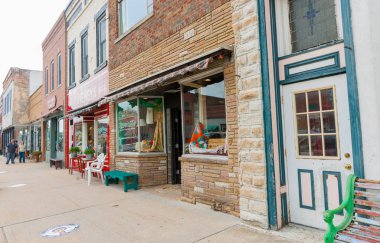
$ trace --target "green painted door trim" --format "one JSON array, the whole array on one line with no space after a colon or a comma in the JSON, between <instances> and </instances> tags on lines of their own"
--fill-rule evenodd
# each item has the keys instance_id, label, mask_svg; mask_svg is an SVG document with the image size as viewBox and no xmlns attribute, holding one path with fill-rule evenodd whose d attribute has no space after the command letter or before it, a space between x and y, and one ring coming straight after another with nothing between
<instances>
[{"instance_id":1,"label":"green painted door trim","mask_svg":"<svg viewBox=\"0 0 380 243\"><path fill-rule=\"evenodd\" d=\"M360 116L358 88L357 81L356 67L355 54L354 48L352 26L351 19L351 15L350 0L341 0L341 7L342 11L344 44L346 64L347 83L350 115L351 134L353 157L352 155L353 160L354 170L355 175L361 178L364 178L364 165L363 156L362 137Z\"/></svg>"},{"instance_id":2,"label":"green painted door trim","mask_svg":"<svg viewBox=\"0 0 380 243\"><path fill-rule=\"evenodd\" d=\"M276 190L275 179L275 169L273 153L273 144L272 123L270 93L270 82L269 78L268 57L268 52L266 31L265 10L265 0L258 0L258 4L259 30L260 36L259 34L261 61L262 83L263 105L264 128L265 142L265 149L267 184L268 215L268 224L271 229L278 229L277 220Z\"/></svg>"}]
</instances>

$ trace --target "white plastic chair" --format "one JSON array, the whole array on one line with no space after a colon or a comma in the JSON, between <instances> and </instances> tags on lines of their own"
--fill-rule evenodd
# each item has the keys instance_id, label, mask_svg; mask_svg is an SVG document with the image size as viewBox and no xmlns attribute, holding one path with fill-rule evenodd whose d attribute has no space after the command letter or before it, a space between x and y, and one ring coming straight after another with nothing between
<instances>
[{"instance_id":1,"label":"white plastic chair","mask_svg":"<svg viewBox=\"0 0 380 243\"><path fill-rule=\"evenodd\" d=\"M106 157L103 153L99 155L98 155L97 159L89 165L87 166L85 170L85 174L87 174L88 180L88 186L90 186L91 181L92 173L95 173L100 176L101 179L103 184L104 184L103 171L104 164Z\"/></svg>"}]
</instances>

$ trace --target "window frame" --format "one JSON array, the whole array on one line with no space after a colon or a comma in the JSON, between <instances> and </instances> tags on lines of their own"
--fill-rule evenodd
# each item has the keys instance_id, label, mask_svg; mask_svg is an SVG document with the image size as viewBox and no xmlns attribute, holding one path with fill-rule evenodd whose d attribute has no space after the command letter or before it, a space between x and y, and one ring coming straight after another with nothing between
<instances>
[{"instance_id":1,"label":"window frame","mask_svg":"<svg viewBox=\"0 0 380 243\"><path fill-rule=\"evenodd\" d=\"M89 73L89 69L88 54L88 31L85 31L81 36L81 78L84 79ZM86 44L86 48L84 48L84 44ZM83 42L86 41L86 43ZM86 57L85 55L86 53Z\"/></svg>"},{"instance_id":2,"label":"window frame","mask_svg":"<svg viewBox=\"0 0 380 243\"><path fill-rule=\"evenodd\" d=\"M107 25L106 10L103 11L96 19L96 59L97 67L99 67L103 65L107 62L108 57L107 56ZM102 43L100 40L101 32L101 27L100 29L101 24L104 20L105 24L104 22L105 29L103 30L105 31L104 50L105 53L104 60L100 61L101 56L101 52L100 50Z\"/></svg>"},{"instance_id":3,"label":"window frame","mask_svg":"<svg viewBox=\"0 0 380 243\"><path fill-rule=\"evenodd\" d=\"M121 38L125 36L129 33L135 29L143 23L152 16L153 16L154 12L154 4L155 0L152 0L152 2L150 5L149 2L151 0L146 0L146 5L147 13L145 17L140 20L135 24L128 29L127 29L123 32L121 27L123 26L121 24L123 19L122 18L121 10L122 8L120 7L123 1L129 1L127 0L118 0L117 3L117 7L118 23L118 27L117 25L118 30L118 34L119 38ZM151 6L152 10L151 12L148 11Z\"/></svg>"},{"instance_id":4,"label":"window frame","mask_svg":"<svg viewBox=\"0 0 380 243\"><path fill-rule=\"evenodd\" d=\"M68 70L69 72L69 79L68 77L69 83L69 88L75 86L76 81L75 80L75 43L73 43L73 44L69 46L68 54L69 66Z\"/></svg>"},{"instance_id":5,"label":"window frame","mask_svg":"<svg viewBox=\"0 0 380 243\"><path fill-rule=\"evenodd\" d=\"M335 85L331 86L325 86L316 88L300 90L292 93L292 97L293 101L293 110L292 108L293 116L294 137L295 147L295 153L296 151L295 158L298 159L309 159L332 160L341 160L340 136L338 120L337 104L336 93L336 86ZM322 106L321 102L320 91L327 89L332 89L333 91L334 110L336 132L334 133L336 136L337 156L315 156L311 155L311 144L310 140L311 136L316 136L321 135L323 143L322 146L324 155L325 153L324 131L323 122L323 116L319 119L322 119L321 124L321 133L316 134L314 135L310 135L309 114L312 113L316 113L323 114L323 112L331 112L332 110L323 111L322 108L318 111L313 112L309 112L307 96L306 97L306 103L307 111L303 113L307 114L308 134L300 134L308 137L309 147L309 156L303 155L299 155L298 133L297 118L297 114L301 114L296 112L296 95L309 92L318 91L319 97L319 103L320 107Z\"/></svg>"},{"instance_id":6,"label":"window frame","mask_svg":"<svg viewBox=\"0 0 380 243\"><path fill-rule=\"evenodd\" d=\"M228 157L229 155L229 145L227 150L227 154L215 154L203 153L205 154L199 153L186 153L186 149L185 124L185 118L184 114L185 108L185 104L183 95L184 93L183 86L187 86L186 84L215 75L220 73L224 75L224 81L226 86L225 74L224 73L224 68L222 67L216 67L218 68L211 69L195 75L179 80L180 86L181 111L181 118L182 140L182 152L183 150L182 156L190 156L213 157ZM226 136L225 141L227 142L229 137L227 132L228 130L229 124L227 118L227 104L225 101L226 119ZM225 85L224 94L226 98L227 96L226 87Z\"/></svg>"},{"instance_id":7,"label":"window frame","mask_svg":"<svg viewBox=\"0 0 380 243\"><path fill-rule=\"evenodd\" d=\"M165 107L164 100L164 96L133 96L128 98L122 99L120 100L115 103L115 110L116 132L116 155L122 156L129 155L137 155L146 156L162 154L167 154L166 132L166 128L165 123L166 125ZM154 152L120 152L119 149L119 124L118 120L117 113L118 104L132 100L137 99L137 105L138 109L137 116L138 138L138 142L142 141L141 140L140 123L140 103L139 99L143 97L146 98L160 98L162 99L163 115L163 143L164 151L158 152L160 151Z\"/></svg>"},{"instance_id":8,"label":"window frame","mask_svg":"<svg viewBox=\"0 0 380 243\"><path fill-rule=\"evenodd\" d=\"M289 55L296 53L301 53L304 51L318 47L311 47L307 49L294 52L292 50L291 37L289 15L289 0L275 0L276 4L275 5L276 15L274 16L277 29L276 27L277 46L278 56L281 57ZM341 6L341 0L334 0L335 4L335 9L337 29L338 38L337 42L343 40L343 30ZM323 44L319 45L326 45L332 43L337 40L331 40L330 42Z\"/></svg>"},{"instance_id":9,"label":"window frame","mask_svg":"<svg viewBox=\"0 0 380 243\"><path fill-rule=\"evenodd\" d=\"M55 88L54 71L55 71L54 68L55 70L54 65L54 58L51 62L50 67L51 65L51 71L50 69L51 74L51 78L50 82L51 80L50 85L51 85L50 89L52 92Z\"/></svg>"},{"instance_id":10,"label":"window frame","mask_svg":"<svg viewBox=\"0 0 380 243\"><path fill-rule=\"evenodd\" d=\"M49 92L49 73L48 66L46 66L45 69L45 96L47 96Z\"/></svg>"},{"instance_id":11,"label":"window frame","mask_svg":"<svg viewBox=\"0 0 380 243\"><path fill-rule=\"evenodd\" d=\"M57 87L60 87L62 83L62 66L61 53L58 53L57 58L57 83L58 83Z\"/></svg>"}]
</instances>

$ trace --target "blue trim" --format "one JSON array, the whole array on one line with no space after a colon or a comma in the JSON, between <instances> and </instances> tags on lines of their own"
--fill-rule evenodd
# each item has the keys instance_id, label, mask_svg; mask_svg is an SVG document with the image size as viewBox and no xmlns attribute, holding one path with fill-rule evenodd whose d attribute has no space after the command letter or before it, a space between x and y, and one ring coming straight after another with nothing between
<instances>
[{"instance_id":1,"label":"blue trim","mask_svg":"<svg viewBox=\"0 0 380 243\"><path fill-rule=\"evenodd\" d=\"M272 126L270 85L269 73L268 60L268 51L266 31L265 10L265 0L258 0L258 6L259 28L261 34L259 40L260 40L261 60L262 83L263 105L264 126L265 142L265 146L267 185L268 214L269 227L272 228L277 229L277 215L276 194L275 175L275 171L273 151L273 141Z\"/></svg>"},{"instance_id":2,"label":"blue trim","mask_svg":"<svg viewBox=\"0 0 380 243\"><path fill-rule=\"evenodd\" d=\"M328 203L328 190L326 182L326 179L328 175L334 175L337 177L338 181L339 205L342 203L343 198L342 193L342 189L341 174L340 172L328 171L323 171L323 184L324 196L324 200L325 210L329 210ZM343 209L340 214L339 212L339 215L343 215Z\"/></svg>"},{"instance_id":3,"label":"blue trim","mask_svg":"<svg viewBox=\"0 0 380 243\"><path fill-rule=\"evenodd\" d=\"M314 182L314 177L313 170L299 169L298 170L298 184L299 196L299 200L300 208L315 210L315 201ZM310 175L311 181L311 185L312 201L312 206L303 205L302 194L301 174L301 173L309 173Z\"/></svg>"},{"instance_id":4,"label":"blue trim","mask_svg":"<svg viewBox=\"0 0 380 243\"><path fill-rule=\"evenodd\" d=\"M329 47L343 43L343 40L337 40L321 45L308 49L296 52L286 55L280 57L277 59L282 60L287 59L292 57L297 56L308 53L313 52L317 50L323 49Z\"/></svg>"},{"instance_id":5,"label":"blue trim","mask_svg":"<svg viewBox=\"0 0 380 243\"><path fill-rule=\"evenodd\" d=\"M332 53L320 56L305 60L289 64L284 66L285 78L285 82L289 79L301 76L306 78L310 75L313 75L314 73L318 73L322 71L326 70L340 69L340 63L339 52L336 52ZM324 61L330 59L334 59L334 64L317 68L308 70L294 74L290 74L290 69L303 66L310 64L319 62Z\"/></svg>"},{"instance_id":6,"label":"blue trim","mask_svg":"<svg viewBox=\"0 0 380 243\"><path fill-rule=\"evenodd\" d=\"M281 98L280 85L277 85L279 80L278 50L277 45L277 30L275 18L276 14L275 9L275 0L270 0L271 23L272 43L273 59L274 63L273 64L275 83L276 110L277 116L277 120L278 142L279 153L280 173L280 185L282 186L286 185L286 181L284 151L282 121Z\"/></svg>"},{"instance_id":7,"label":"blue trim","mask_svg":"<svg viewBox=\"0 0 380 243\"><path fill-rule=\"evenodd\" d=\"M328 69L324 69L317 71L313 71L309 73L301 75L298 75L283 81L280 81L280 84L283 85L301 82L319 78L331 76L341 74L346 73L346 68L326 68Z\"/></svg>"},{"instance_id":8,"label":"blue trim","mask_svg":"<svg viewBox=\"0 0 380 243\"><path fill-rule=\"evenodd\" d=\"M353 159L354 171L355 175L361 178L364 178L364 166L363 157L362 138L360 117L359 100L356 70L355 54L354 50L353 37L351 22L351 17L350 0L341 0L342 15L343 23L343 28L344 40L346 63L347 81L348 95L350 116L351 130L351 134L353 154Z\"/></svg>"}]
</instances>

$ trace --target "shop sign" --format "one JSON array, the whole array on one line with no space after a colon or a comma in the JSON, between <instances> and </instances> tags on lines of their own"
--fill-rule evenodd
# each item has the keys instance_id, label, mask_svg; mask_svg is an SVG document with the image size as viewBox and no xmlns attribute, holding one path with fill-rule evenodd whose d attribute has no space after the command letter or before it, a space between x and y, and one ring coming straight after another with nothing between
<instances>
[{"instance_id":1,"label":"shop sign","mask_svg":"<svg viewBox=\"0 0 380 243\"><path fill-rule=\"evenodd\" d=\"M108 70L109 69L105 68L96 74L92 77L70 90L69 91L69 108L73 110L80 108L95 102L104 97L109 93L109 79Z\"/></svg>"},{"instance_id":2,"label":"shop sign","mask_svg":"<svg viewBox=\"0 0 380 243\"><path fill-rule=\"evenodd\" d=\"M47 100L48 109L50 110L54 108L55 108L57 102L57 98L54 94L53 96L50 96Z\"/></svg>"}]
</instances>

